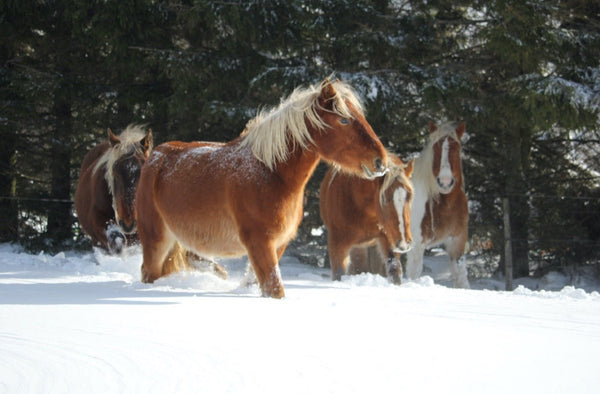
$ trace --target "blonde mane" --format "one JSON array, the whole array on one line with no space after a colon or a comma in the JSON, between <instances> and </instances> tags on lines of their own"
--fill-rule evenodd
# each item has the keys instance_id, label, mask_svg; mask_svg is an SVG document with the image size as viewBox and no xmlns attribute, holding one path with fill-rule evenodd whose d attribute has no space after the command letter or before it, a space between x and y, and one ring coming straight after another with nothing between
<instances>
[{"instance_id":1,"label":"blonde mane","mask_svg":"<svg viewBox=\"0 0 600 394\"><path fill-rule=\"evenodd\" d=\"M297 88L275 108L260 111L257 116L248 122L242 137L241 147L249 147L256 158L272 170L277 163L284 162L288 159L291 147L299 146L304 150L312 140L307 125L307 121L322 132L327 126L319 116L317 110L326 110L319 105L319 97L321 92L322 84L316 84L305 88ZM363 112L362 104L352 89L340 81L331 82L336 93L332 101L332 112L344 117L353 118L347 103L352 104L359 112Z\"/></svg>"},{"instance_id":2,"label":"blonde mane","mask_svg":"<svg viewBox=\"0 0 600 394\"><path fill-rule=\"evenodd\" d=\"M386 203L385 194L386 191L397 178L399 178L402 185L408 191L412 194L413 190L411 182L405 173L406 164L398 164L394 163L389 166L389 170L384 176L383 182L379 192L379 202L382 207Z\"/></svg>"},{"instance_id":3,"label":"blonde mane","mask_svg":"<svg viewBox=\"0 0 600 394\"><path fill-rule=\"evenodd\" d=\"M126 155L137 153L142 153L142 148L139 143L147 134L143 127L138 125L128 125L124 131L118 136L120 143L114 146L110 146L108 150L100 157L94 168L93 173L95 174L100 168L105 167L105 178L109 187L110 194L113 195L113 183L113 166L118 159Z\"/></svg>"},{"instance_id":4,"label":"blonde mane","mask_svg":"<svg viewBox=\"0 0 600 394\"><path fill-rule=\"evenodd\" d=\"M440 125L434 132L429 134L428 141L421 153L415 160L415 165L414 172L412 177L413 183L418 182L423 185L427 199L432 198L436 200L438 199L440 194L437 185L437 180L433 173L432 169L434 157L433 145L442 138L449 137L455 140L460 144L460 140L456 133L456 125L452 122L447 122Z\"/></svg>"}]
</instances>

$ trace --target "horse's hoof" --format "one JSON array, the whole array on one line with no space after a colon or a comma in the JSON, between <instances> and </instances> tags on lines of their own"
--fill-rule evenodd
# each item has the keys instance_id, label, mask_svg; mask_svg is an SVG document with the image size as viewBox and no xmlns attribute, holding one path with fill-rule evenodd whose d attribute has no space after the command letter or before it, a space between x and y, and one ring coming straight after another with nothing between
<instances>
[{"instance_id":1,"label":"horse's hoof","mask_svg":"<svg viewBox=\"0 0 600 394\"><path fill-rule=\"evenodd\" d=\"M269 291L265 290L262 291L262 296L271 298L280 299L285 297L285 293L283 287L276 287L276 288Z\"/></svg>"},{"instance_id":2,"label":"horse's hoof","mask_svg":"<svg viewBox=\"0 0 600 394\"><path fill-rule=\"evenodd\" d=\"M153 283L157 278L150 274L146 272L142 269L142 273L141 278L142 283Z\"/></svg>"}]
</instances>

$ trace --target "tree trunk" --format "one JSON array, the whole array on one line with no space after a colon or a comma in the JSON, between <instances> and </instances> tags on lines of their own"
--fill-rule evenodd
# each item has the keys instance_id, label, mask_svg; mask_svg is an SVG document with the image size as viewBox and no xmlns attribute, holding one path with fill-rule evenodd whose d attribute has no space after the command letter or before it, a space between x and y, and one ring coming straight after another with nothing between
<instances>
[{"instance_id":1,"label":"tree trunk","mask_svg":"<svg viewBox=\"0 0 600 394\"><path fill-rule=\"evenodd\" d=\"M0 134L0 220L0 242L13 242L18 240L18 205L16 199L16 178L15 174L16 158L16 136L13 131L8 129L8 127L2 127Z\"/></svg>"},{"instance_id":2,"label":"tree trunk","mask_svg":"<svg viewBox=\"0 0 600 394\"><path fill-rule=\"evenodd\" d=\"M505 170L506 178L505 189L508 200L509 198L512 253L513 274L515 278L529 276L528 246L528 232L529 206L527 194L527 184L525 176L527 159L526 155L527 151L526 142L522 139L526 133L513 126L505 128L506 132L506 151ZM500 267L504 272L504 258Z\"/></svg>"}]
</instances>

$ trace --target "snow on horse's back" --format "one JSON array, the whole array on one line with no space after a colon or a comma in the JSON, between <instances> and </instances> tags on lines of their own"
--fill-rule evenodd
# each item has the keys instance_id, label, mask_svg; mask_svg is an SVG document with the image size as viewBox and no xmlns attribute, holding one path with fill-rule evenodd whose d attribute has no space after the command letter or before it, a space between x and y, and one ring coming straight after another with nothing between
<instances>
[{"instance_id":1,"label":"snow on horse's back","mask_svg":"<svg viewBox=\"0 0 600 394\"><path fill-rule=\"evenodd\" d=\"M303 215L304 187L321 159L333 164L341 170L363 177L375 177L385 174L388 154L364 117L361 103L350 87L343 82L326 80L321 83L296 90L277 107L260 113L246 125L246 130L236 139L226 144L169 142L157 147L143 166L137 193L138 231L143 250L142 281L151 282L168 273L163 270L164 262L172 259L170 252L177 240L187 249L206 257L248 255L264 296L283 297L284 291L278 263L289 241L294 237Z\"/></svg>"}]
</instances>

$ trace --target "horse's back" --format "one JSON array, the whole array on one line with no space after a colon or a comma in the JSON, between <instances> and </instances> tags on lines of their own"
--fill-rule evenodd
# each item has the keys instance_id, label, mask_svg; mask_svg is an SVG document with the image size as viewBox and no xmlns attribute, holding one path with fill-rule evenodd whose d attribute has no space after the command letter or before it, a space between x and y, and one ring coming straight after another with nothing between
<instances>
[{"instance_id":1,"label":"horse's back","mask_svg":"<svg viewBox=\"0 0 600 394\"><path fill-rule=\"evenodd\" d=\"M162 144L156 147L143 167L137 192L138 210L138 228L140 232L150 231L150 227L157 225L166 226L176 239L199 254L207 256L242 254L229 195L229 163L221 162L222 154L214 154L226 145L214 142L184 142L174 141Z\"/></svg>"}]
</instances>

